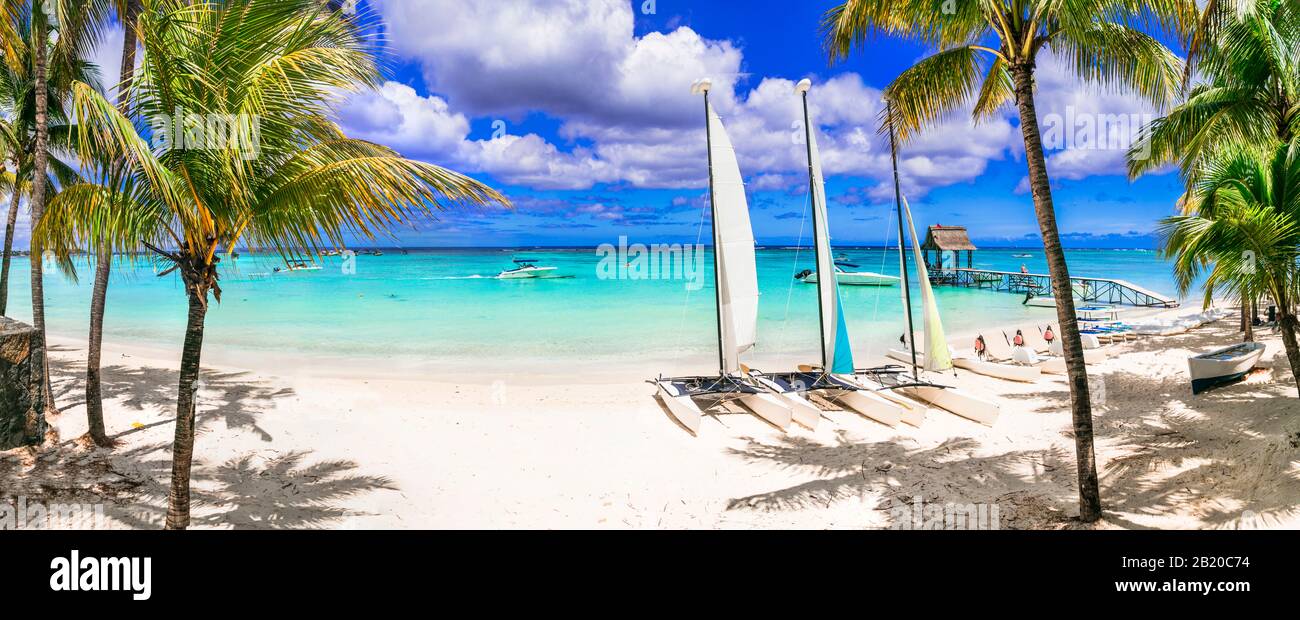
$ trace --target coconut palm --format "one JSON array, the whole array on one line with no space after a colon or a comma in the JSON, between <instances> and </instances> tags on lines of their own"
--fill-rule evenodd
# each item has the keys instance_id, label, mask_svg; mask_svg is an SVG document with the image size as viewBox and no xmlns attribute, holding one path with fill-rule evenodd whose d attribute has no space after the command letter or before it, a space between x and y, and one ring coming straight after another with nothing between
<instances>
[{"instance_id":1,"label":"coconut palm","mask_svg":"<svg viewBox=\"0 0 1300 620\"><path fill-rule=\"evenodd\" d=\"M91 297L86 376L86 405L89 437L97 446L106 447L112 444L106 433L103 414L101 374L102 340L106 299L113 255L111 250L95 251L96 265ZM117 87L117 101L119 109L126 115L135 64L137 43L136 30L136 17L141 12L140 0L114 0L115 9L124 30L121 66L121 78Z\"/></svg>"},{"instance_id":2,"label":"coconut palm","mask_svg":"<svg viewBox=\"0 0 1300 620\"><path fill-rule=\"evenodd\" d=\"M1293 376L1300 382L1300 347L1297 343L1296 303L1300 300L1300 273L1296 262L1300 254L1300 138L1264 152L1245 145L1223 147L1197 171L1197 181L1186 197L1183 214L1165 219L1161 227L1163 252L1174 260L1176 280L1184 293L1204 274L1204 292L1207 306L1218 294L1253 300L1263 293L1272 297L1278 309L1278 323Z\"/></svg>"},{"instance_id":3,"label":"coconut palm","mask_svg":"<svg viewBox=\"0 0 1300 620\"><path fill-rule=\"evenodd\" d=\"M51 151L70 145L71 131L64 112L64 103L70 100L69 86L75 81L99 84L95 66L82 60L88 45L77 36L60 37L51 45L42 44L49 23L41 11L47 4L37 3L35 12L30 4L9 2L4 5L6 14L16 16L2 31L7 34L6 48L11 50L0 70L0 103L9 115L0 130L0 138L14 163L15 177L7 183L11 198L3 262L0 266L0 290L6 304L14 222L24 191L30 199L34 227L45 198L56 190L53 176L65 181L77 178L76 171L56 157L51 157ZM37 328L38 346L44 352L44 309L41 252L33 237L31 268L33 313L33 325ZM56 412L44 355L37 356L33 371L42 386L37 411ZM69 27L83 30L82 21L93 16L93 3L72 3L65 22ZM31 425L36 423L33 417L29 421L28 438L39 439ZM31 183L34 178L47 179L41 183Z\"/></svg>"},{"instance_id":4,"label":"coconut palm","mask_svg":"<svg viewBox=\"0 0 1300 620\"><path fill-rule=\"evenodd\" d=\"M895 118L885 119L904 141L973 101L975 120L992 117L1013 101L1017 108L1025 144L1030 186L1052 280L1070 386L1080 494L1080 519L1091 522L1100 517L1101 509L1095 465L1089 388L1068 270L1059 239L1034 94L1039 56L1050 51L1084 81L1129 89L1163 105L1178 93L1182 69L1178 57L1143 28L1181 34L1197 14L1193 0L988 0L953 2L946 0L851 0L827 12L823 26L832 60L844 58L874 35L901 37L937 48L937 52L905 71L885 90Z\"/></svg>"},{"instance_id":5,"label":"coconut palm","mask_svg":"<svg viewBox=\"0 0 1300 620\"><path fill-rule=\"evenodd\" d=\"M36 232L41 241L63 255L88 244L103 251L149 252L180 278L188 301L187 324L182 348L167 528L187 528L190 510L189 478L193 455L197 387L209 300L221 301L221 254L242 245L278 252L282 256L345 244L348 237L372 238L413 217L444 207L505 202L499 194L474 180L431 164L404 159L386 147L346 137L328 117L340 94L379 85L373 18L367 14L345 17L314 0L229 0L219 3L191 3L185 0L145 0L136 26L144 51L132 90L132 111L153 130L148 143L128 117L89 85L73 87L80 151L87 161L122 162L121 179L111 179L115 166L98 164L95 180L66 187L50 205ZM197 119L226 122L237 131L196 144L170 130L178 119L191 130L190 115ZM181 110L185 119L171 118Z\"/></svg>"},{"instance_id":6,"label":"coconut palm","mask_svg":"<svg viewBox=\"0 0 1300 620\"><path fill-rule=\"evenodd\" d=\"M1205 21L1194 42L1198 53L1197 73L1203 80L1191 88L1185 101L1144 128L1127 155L1130 174L1133 178L1175 162L1180 166L1189 188L1197 182L1194 173L1203 168L1198 163L1221 147L1243 143L1266 149L1300 135L1300 2L1278 0L1236 0L1232 3L1216 2L1207 7L1213 18Z\"/></svg>"}]
</instances>

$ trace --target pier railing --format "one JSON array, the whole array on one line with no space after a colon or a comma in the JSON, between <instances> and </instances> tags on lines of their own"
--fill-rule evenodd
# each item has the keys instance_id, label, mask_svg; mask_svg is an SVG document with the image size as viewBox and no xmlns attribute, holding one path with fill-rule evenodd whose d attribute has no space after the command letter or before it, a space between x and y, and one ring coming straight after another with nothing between
<instances>
[{"instance_id":1,"label":"pier railing","mask_svg":"<svg viewBox=\"0 0 1300 620\"><path fill-rule=\"evenodd\" d=\"M939 284L1030 294L1037 296L1051 296L1053 292L1050 275L963 268L932 272L932 282ZM1084 277L1071 277L1075 296L1085 301L1137 306L1174 308L1179 306L1179 301L1140 287L1124 280Z\"/></svg>"}]
</instances>

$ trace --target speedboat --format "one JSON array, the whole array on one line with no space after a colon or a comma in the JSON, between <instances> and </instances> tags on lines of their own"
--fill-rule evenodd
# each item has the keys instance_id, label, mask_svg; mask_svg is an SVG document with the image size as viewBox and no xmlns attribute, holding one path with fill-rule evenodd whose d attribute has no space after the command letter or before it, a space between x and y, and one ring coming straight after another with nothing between
<instances>
[{"instance_id":1,"label":"speedboat","mask_svg":"<svg viewBox=\"0 0 1300 620\"><path fill-rule=\"evenodd\" d=\"M282 273L302 271L321 271L321 266L313 264L301 260L287 261L286 267L277 267L272 270L276 273Z\"/></svg>"},{"instance_id":2,"label":"speedboat","mask_svg":"<svg viewBox=\"0 0 1300 620\"><path fill-rule=\"evenodd\" d=\"M1235 381L1242 378L1252 370L1265 351L1265 345L1257 342L1246 342L1189 358L1189 370L1192 381L1193 394L1199 394L1214 387Z\"/></svg>"},{"instance_id":3,"label":"speedboat","mask_svg":"<svg viewBox=\"0 0 1300 620\"><path fill-rule=\"evenodd\" d=\"M837 282L842 285L875 286L894 286L899 282L900 278L872 272L852 271L860 267L857 265L845 262L835 262L835 269ZM817 274L814 270L804 270L795 276L799 281L810 284L818 283Z\"/></svg>"},{"instance_id":4,"label":"speedboat","mask_svg":"<svg viewBox=\"0 0 1300 620\"><path fill-rule=\"evenodd\" d=\"M553 276L557 268L548 266L536 266L536 260L530 259L514 259L516 267L503 271L496 276L499 279L533 279Z\"/></svg>"}]
</instances>

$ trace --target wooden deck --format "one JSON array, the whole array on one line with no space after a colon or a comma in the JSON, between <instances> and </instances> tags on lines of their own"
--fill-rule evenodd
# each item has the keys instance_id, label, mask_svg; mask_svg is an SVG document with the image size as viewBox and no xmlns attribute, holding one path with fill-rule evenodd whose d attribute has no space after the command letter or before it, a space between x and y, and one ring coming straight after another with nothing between
<instances>
[{"instance_id":1,"label":"wooden deck","mask_svg":"<svg viewBox=\"0 0 1300 620\"><path fill-rule=\"evenodd\" d=\"M935 271L931 273L931 281L936 284L977 288L1016 293L1032 293L1036 296L1052 296L1051 275L1041 274L959 268L945 271ZM1124 280L1086 277L1071 277L1076 297L1085 301L1148 307L1176 308L1180 305L1177 300L1143 288Z\"/></svg>"}]
</instances>

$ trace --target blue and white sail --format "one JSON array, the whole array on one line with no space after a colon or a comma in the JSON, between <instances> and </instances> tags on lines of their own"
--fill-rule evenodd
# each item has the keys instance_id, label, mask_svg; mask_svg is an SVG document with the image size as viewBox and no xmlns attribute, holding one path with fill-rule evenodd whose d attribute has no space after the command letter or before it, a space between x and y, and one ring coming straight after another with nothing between
<instances>
[{"instance_id":1,"label":"blue and white sail","mask_svg":"<svg viewBox=\"0 0 1300 620\"><path fill-rule=\"evenodd\" d=\"M822 363L825 371L837 374L853 374L854 362L840 294L833 253L830 241L823 173L816 138L816 127L812 122L807 100L807 92L811 85L811 81L804 79L796 86L798 92L802 93L812 206L817 260L818 288L822 345Z\"/></svg>"}]
</instances>

